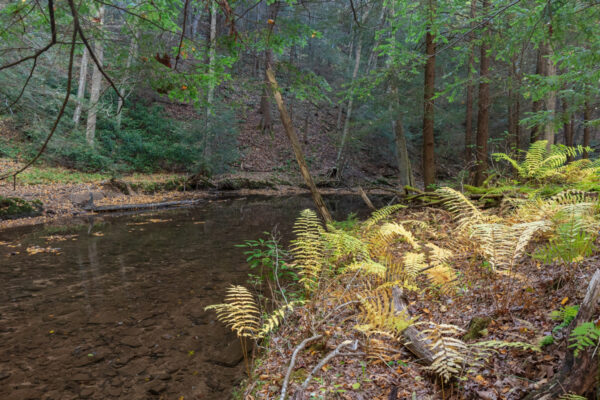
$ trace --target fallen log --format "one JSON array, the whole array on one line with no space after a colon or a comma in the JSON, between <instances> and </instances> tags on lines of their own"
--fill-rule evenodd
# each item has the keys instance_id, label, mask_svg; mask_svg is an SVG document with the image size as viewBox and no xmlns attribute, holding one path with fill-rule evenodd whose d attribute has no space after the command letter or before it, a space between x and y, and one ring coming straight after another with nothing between
<instances>
[{"instance_id":1,"label":"fallen log","mask_svg":"<svg viewBox=\"0 0 600 400\"><path fill-rule=\"evenodd\" d=\"M431 365L433 363L434 357L426 341L419 330L413 326L410 326L401 333L406 341L404 344L407 349L417 357L417 362L427 365ZM394 310L399 313L405 312L409 316L407 305L402 295L402 290L396 286L392 290L392 294Z\"/></svg>"},{"instance_id":2,"label":"fallen log","mask_svg":"<svg viewBox=\"0 0 600 400\"><path fill-rule=\"evenodd\" d=\"M82 208L87 211L102 213L103 212L109 212L130 211L141 210L156 209L172 207L183 206L188 206L197 204L203 201L203 199L198 199L194 200L171 201L156 203L134 204L117 205L97 206L93 205Z\"/></svg>"},{"instance_id":3,"label":"fallen log","mask_svg":"<svg viewBox=\"0 0 600 400\"><path fill-rule=\"evenodd\" d=\"M589 346L586 351L582 351L576 358L573 350L569 350L562 365L558 374L549 382L542 386L538 389L531 392L525 397L525 400L545 400L556 399L568 393L579 395L593 395L598 386L598 361L593 353L598 350L593 346ZM568 327L566 337L568 338L571 332L577 325L591 320L596 312L600 298L600 269L597 269L588 286L585 297L575 318Z\"/></svg>"}]
</instances>

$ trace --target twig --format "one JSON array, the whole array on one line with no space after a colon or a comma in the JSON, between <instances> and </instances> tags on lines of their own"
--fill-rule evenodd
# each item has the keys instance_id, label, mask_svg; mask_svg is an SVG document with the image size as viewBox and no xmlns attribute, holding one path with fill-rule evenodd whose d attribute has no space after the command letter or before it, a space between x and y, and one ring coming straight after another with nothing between
<instances>
[{"instance_id":1,"label":"twig","mask_svg":"<svg viewBox=\"0 0 600 400\"><path fill-rule=\"evenodd\" d=\"M311 372L307 377L303 383L300 389L300 393L304 392L312 379L313 375L319 371L323 366L333 358L339 355L344 348L350 346L350 350L355 351L358 347L358 340L353 341L351 340L346 340L341 343L315 366Z\"/></svg>"},{"instance_id":2,"label":"twig","mask_svg":"<svg viewBox=\"0 0 600 400\"><path fill-rule=\"evenodd\" d=\"M282 387L282 391L281 393L280 400L285 400L287 389L289 384L289 380L295 364L296 358L299 352L309 343L315 340L322 338L322 335L316 335L302 341L295 349L292 356Z\"/></svg>"},{"instance_id":3,"label":"twig","mask_svg":"<svg viewBox=\"0 0 600 400\"><path fill-rule=\"evenodd\" d=\"M175 70L177 70L177 67L180 59L185 33L187 21L187 12L189 1L190 0L185 0L184 9L184 13L182 31L180 38L177 55L175 59L174 71Z\"/></svg>"}]
</instances>

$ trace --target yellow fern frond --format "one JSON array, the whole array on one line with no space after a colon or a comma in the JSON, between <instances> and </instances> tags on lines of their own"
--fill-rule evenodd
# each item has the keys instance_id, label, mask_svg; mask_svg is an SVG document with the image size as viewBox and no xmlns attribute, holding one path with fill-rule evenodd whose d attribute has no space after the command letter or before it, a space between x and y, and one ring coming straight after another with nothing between
<instances>
[{"instance_id":1,"label":"yellow fern frond","mask_svg":"<svg viewBox=\"0 0 600 400\"><path fill-rule=\"evenodd\" d=\"M366 260L353 262L345 268L345 271L360 271L364 275L374 275L383 278L385 277L387 268L386 266L369 259Z\"/></svg>"},{"instance_id":2,"label":"yellow fern frond","mask_svg":"<svg viewBox=\"0 0 600 400\"><path fill-rule=\"evenodd\" d=\"M289 303L272 312L263 324L258 334L259 337L265 337L281 324L286 314L287 313L293 310L293 308L304 303L303 301L293 301Z\"/></svg>"},{"instance_id":3,"label":"yellow fern frond","mask_svg":"<svg viewBox=\"0 0 600 400\"><path fill-rule=\"evenodd\" d=\"M309 209L302 211L295 223L294 230L297 238L291 242L291 251L299 269L300 281L304 286L307 292L311 292L316 289L322 268L324 256L324 246L322 238L323 229L319 220L315 212Z\"/></svg>"},{"instance_id":4,"label":"yellow fern frond","mask_svg":"<svg viewBox=\"0 0 600 400\"><path fill-rule=\"evenodd\" d=\"M393 205L387 206L375 211L371 215L371 217L364 222L363 225L364 230L368 230L400 209L407 207L400 204Z\"/></svg>"},{"instance_id":5,"label":"yellow fern frond","mask_svg":"<svg viewBox=\"0 0 600 400\"><path fill-rule=\"evenodd\" d=\"M418 253L408 252L403 255L403 263L404 271L405 275L411 279L415 279L427 265L425 261L425 255L422 253Z\"/></svg>"},{"instance_id":6,"label":"yellow fern frond","mask_svg":"<svg viewBox=\"0 0 600 400\"><path fill-rule=\"evenodd\" d=\"M399 313L395 311L392 299L390 295L390 290L380 291L372 292L368 297L360 296L362 313L361 318L364 324L358 325L358 329L364 332L373 332L377 331L386 332L391 335L398 335L405 329L412 324L413 320L411 320L405 312Z\"/></svg>"},{"instance_id":7,"label":"yellow fern frond","mask_svg":"<svg viewBox=\"0 0 600 400\"><path fill-rule=\"evenodd\" d=\"M454 217L458 224L458 231L463 232L467 231L474 225L482 223L485 221L484 217L481 211L469 200L461 193L451 188L443 187L436 191L443 200L443 204Z\"/></svg>"},{"instance_id":8,"label":"yellow fern frond","mask_svg":"<svg viewBox=\"0 0 600 400\"><path fill-rule=\"evenodd\" d=\"M227 293L224 304L217 304L205 307L205 311L214 310L217 315L217 319L233 330L240 337L257 338L260 330L260 313L253 296L245 287L233 285L227 289Z\"/></svg>"}]
</instances>

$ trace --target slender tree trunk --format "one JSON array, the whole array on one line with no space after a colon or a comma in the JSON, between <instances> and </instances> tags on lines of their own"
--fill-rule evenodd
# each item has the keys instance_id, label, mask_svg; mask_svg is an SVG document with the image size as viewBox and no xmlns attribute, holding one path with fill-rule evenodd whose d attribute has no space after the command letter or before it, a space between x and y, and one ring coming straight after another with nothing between
<instances>
[{"instance_id":1,"label":"slender tree trunk","mask_svg":"<svg viewBox=\"0 0 600 400\"><path fill-rule=\"evenodd\" d=\"M87 79L88 65L88 59L89 57L87 47L84 46L83 55L82 53L80 68L78 88L77 96L76 105L73 116L73 121L76 127L78 125L80 120L83 102L85 97L86 83Z\"/></svg>"},{"instance_id":2,"label":"slender tree trunk","mask_svg":"<svg viewBox=\"0 0 600 400\"><path fill-rule=\"evenodd\" d=\"M548 150L555 142L555 125L556 103L556 91L550 90L546 96L544 103L546 111L550 113L551 118L550 121L545 124L544 131L544 139L548 141L547 146ZM556 75L556 66L552 60L553 52L551 45L551 34L552 28L550 24L549 29L549 37L545 41L543 47L544 47L545 63L545 77L551 77Z\"/></svg>"},{"instance_id":3,"label":"slender tree trunk","mask_svg":"<svg viewBox=\"0 0 600 400\"><path fill-rule=\"evenodd\" d=\"M468 165L472 159L472 146L473 126L472 128L473 116L474 91L473 72L475 69L475 45L474 43L475 35L473 31L469 36L469 41L470 51L468 65L468 78L466 90L465 140L465 158ZM472 30L475 26L476 8L476 1L472 0L470 12L471 24Z\"/></svg>"},{"instance_id":4,"label":"slender tree trunk","mask_svg":"<svg viewBox=\"0 0 600 400\"><path fill-rule=\"evenodd\" d=\"M425 189L428 190L435 183L436 177L436 172L434 146L434 106L435 78L435 53L436 47L434 34L431 32L432 28L434 8L433 0L429 0L430 23L426 35L426 52L427 58L425 67L424 86L424 104L423 127L423 176Z\"/></svg>"},{"instance_id":5,"label":"slender tree trunk","mask_svg":"<svg viewBox=\"0 0 600 400\"><path fill-rule=\"evenodd\" d=\"M342 134L341 142L339 146L335 164L337 173L340 178L342 174L342 164L343 162L342 157L344 149L346 145L351 119L354 97L352 91L346 108L346 114ZM351 91L354 89L354 84L357 77L360 64L362 48L362 42L359 37L356 49L355 63L351 83Z\"/></svg>"},{"instance_id":6,"label":"slender tree trunk","mask_svg":"<svg viewBox=\"0 0 600 400\"><path fill-rule=\"evenodd\" d=\"M90 95L90 106L88 113L86 131L86 139L89 146L94 146L97 114L102 81L102 75L98 67L94 62L92 77L92 83ZM97 37L94 44L94 53L99 63L103 63L103 44L101 38ZM100 6L98 13L98 24L101 26L104 20L104 6Z\"/></svg>"},{"instance_id":7,"label":"slender tree trunk","mask_svg":"<svg viewBox=\"0 0 600 400\"><path fill-rule=\"evenodd\" d=\"M478 187L484 183L487 167L487 158L488 154L487 144L489 136L489 114L490 100L489 77L490 60L489 51L489 26L486 26L486 30L484 36L480 49L480 73L479 98L477 128L477 136L476 140L477 144L476 155L477 166L476 167L475 183ZM487 15L489 11L489 0L483 0L483 14Z\"/></svg>"},{"instance_id":8,"label":"slender tree trunk","mask_svg":"<svg viewBox=\"0 0 600 400\"><path fill-rule=\"evenodd\" d=\"M546 70L546 64L544 58L544 50L541 46L537 51L536 71L536 75L542 76L546 76L545 68ZM531 131L530 136L530 143L533 143L541 139L542 131L542 126L534 126ZM539 100L533 101L532 106L532 113L535 114L541 112L543 109L543 100Z\"/></svg>"},{"instance_id":9,"label":"slender tree trunk","mask_svg":"<svg viewBox=\"0 0 600 400\"><path fill-rule=\"evenodd\" d=\"M133 38L131 39L130 48L126 64L126 73L128 73L133 61L137 55L139 35L139 31L136 31ZM117 128L120 129L121 127L122 113L123 103L123 99L125 95L125 90L126 78L124 78L119 90L121 97L118 98L117 107Z\"/></svg>"},{"instance_id":10,"label":"slender tree trunk","mask_svg":"<svg viewBox=\"0 0 600 400\"><path fill-rule=\"evenodd\" d=\"M520 127L519 123L520 115L520 109L519 94L514 88L519 86L520 82L516 65L516 59L513 59L511 65L511 84L509 90L509 100L508 119L509 123L508 132L513 145L518 155L518 151L520 148Z\"/></svg>"},{"instance_id":11,"label":"slender tree trunk","mask_svg":"<svg viewBox=\"0 0 600 400\"><path fill-rule=\"evenodd\" d=\"M271 112L271 103L268 89L269 85L269 81L266 73L268 69L272 69L273 59L273 53L271 48L267 48L265 51L265 71L264 84L261 99L261 120L260 127L263 132L272 132L273 126ZM279 8L279 2L277 1L269 5L269 18L271 21L275 21Z\"/></svg>"},{"instance_id":12,"label":"slender tree trunk","mask_svg":"<svg viewBox=\"0 0 600 400\"><path fill-rule=\"evenodd\" d=\"M215 83L216 81L214 77L215 71L216 42L217 5L216 1L212 0L210 10L211 15L209 45L210 46L209 53L209 79L210 79L207 96L206 120L207 130L210 128L210 117L212 112L215 87Z\"/></svg>"},{"instance_id":13,"label":"slender tree trunk","mask_svg":"<svg viewBox=\"0 0 600 400\"><path fill-rule=\"evenodd\" d=\"M583 141L583 146L587 147L590 145L591 137L591 127L589 124L591 117L591 109L590 105L589 100L586 100L584 104L584 112L583 116L584 120ZM585 151L582 158L588 158L589 156L587 151Z\"/></svg>"},{"instance_id":14,"label":"slender tree trunk","mask_svg":"<svg viewBox=\"0 0 600 400\"><path fill-rule=\"evenodd\" d=\"M266 75L275 99L285 131L292 145L294 153L304 180L311 191L312 196L319 213L325 222L332 222L332 217L317 188L311 176L303 154L301 146L291 120L288 113L279 90L277 82L270 65L268 65L266 71Z\"/></svg>"},{"instance_id":15,"label":"slender tree trunk","mask_svg":"<svg viewBox=\"0 0 600 400\"><path fill-rule=\"evenodd\" d=\"M392 129L394 133L396 152L398 163L399 174L398 181L400 188L403 188L407 185L414 186L414 178L412 168L408 151L405 133L403 127L402 115L399 109L396 114L396 119L392 118ZM397 90L394 90L394 94L397 100ZM390 111L393 116L393 109L390 105Z\"/></svg>"}]
</instances>

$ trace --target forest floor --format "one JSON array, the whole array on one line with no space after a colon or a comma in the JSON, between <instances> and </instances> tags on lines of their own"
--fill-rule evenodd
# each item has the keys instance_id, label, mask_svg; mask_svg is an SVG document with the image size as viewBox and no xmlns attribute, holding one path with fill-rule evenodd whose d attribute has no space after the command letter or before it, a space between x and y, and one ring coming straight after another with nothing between
<instances>
[{"instance_id":1,"label":"forest floor","mask_svg":"<svg viewBox=\"0 0 600 400\"><path fill-rule=\"evenodd\" d=\"M471 369L458 365L459 377L444 383L402 345L403 341L382 332L367 334L356 328L365 323L363 299L378 295L377 284L354 274L323 278L318 289L305 306L297 308L277 332L262 345L260 355L244 395L246 399L270 399L279 398L292 354L303 340L318 335L322 337L309 343L297 356L287 391L291 399L454 399L522 399L528 393L539 388L557 375L567 352L568 336L564 329L554 329L562 322L551 318L551 313L564 307L581 304L590 278L600 265L600 256L596 254L570 266L555 262L545 265L527 255L516 264L515 271L494 271L466 245L457 246L456 224L449 213L441 209L426 208L421 210L403 210L396 215L393 221L423 221L429 229L411 229L419 243L428 242L453 251L452 268L457 272L456 291L449 292L433 289L403 292L410 315L420 323L451 324L462 330L458 336L468 345L476 342L497 340L532 344L535 349L499 347L487 361ZM316 371L315 366L345 341L358 342L357 349L347 348ZM407 243L395 243L392 252L392 260L398 260L411 249ZM314 375L302 396L296 397L300 387L311 371ZM553 343L539 347L541 339L553 335ZM486 326L476 326L482 319ZM390 303L381 303L383 310ZM471 337L461 336L469 332Z\"/></svg>"}]
</instances>

